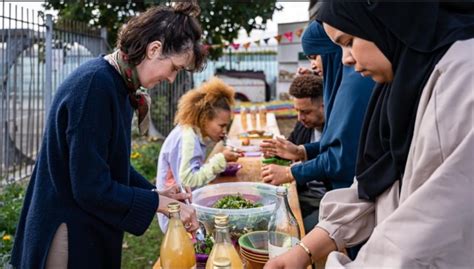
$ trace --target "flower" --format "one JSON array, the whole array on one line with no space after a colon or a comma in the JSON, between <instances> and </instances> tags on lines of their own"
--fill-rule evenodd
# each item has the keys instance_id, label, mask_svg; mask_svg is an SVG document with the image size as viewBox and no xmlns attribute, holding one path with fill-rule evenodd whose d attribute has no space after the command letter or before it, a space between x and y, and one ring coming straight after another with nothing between
<instances>
[{"instance_id":1,"label":"flower","mask_svg":"<svg viewBox=\"0 0 474 269\"><path fill-rule=\"evenodd\" d=\"M3 236L2 240L5 241L11 241L11 235L6 234L6 235Z\"/></svg>"},{"instance_id":2,"label":"flower","mask_svg":"<svg viewBox=\"0 0 474 269\"><path fill-rule=\"evenodd\" d=\"M141 157L141 154L138 152L133 152L131 155L132 160L133 159L136 159Z\"/></svg>"}]
</instances>

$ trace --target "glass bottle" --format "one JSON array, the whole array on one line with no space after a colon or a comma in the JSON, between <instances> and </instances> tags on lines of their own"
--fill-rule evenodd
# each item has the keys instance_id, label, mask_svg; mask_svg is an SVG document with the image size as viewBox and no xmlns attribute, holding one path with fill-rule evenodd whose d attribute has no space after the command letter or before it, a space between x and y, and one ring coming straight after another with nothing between
<instances>
[{"instance_id":1,"label":"glass bottle","mask_svg":"<svg viewBox=\"0 0 474 269\"><path fill-rule=\"evenodd\" d=\"M243 269L243 264L241 259L230 238L229 227L229 218L227 214L216 214L214 222L215 226L214 238L215 242L207 261L206 265L206 269L213 269L214 262L217 258L224 257L228 258L230 260L232 269Z\"/></svg>"},{"instance_id":2,"label":"glass bottle","mask_svg":"<svg viewBox=\"0 0 474 269\"><path fill-rule=\"evenodd\" d=\"M186 231L180 218L180 206L178 202L173 202L167 205L170 216L168 228L161 245L160 252L160 256L161 268L165 269L184 268L182 269L196 268L196 260L194 248L191 239Z\"/></svg>"},{"instance_id":3,"label":"glass bottle","mask_svg":"<svg viewBox=\"0 0 474 269\"><path fill-rule=\"evenodd\" d=\"M269 258L271 259L284 253L290 249L298 243L300 239L300 230L297 222L290 208L287 196L288 192L286 187L281 186L277 188L276 193L278 198L278 202L269 223L268 230L268 244Z\"/></svg>"},{"instance_id":4,"label":"glass bottle","mask_svg":"<svg viewBox=\"0 0 474 269\"><path fill-rule=\"evenodd\" d=\"M253 129L251 130L258 130L257 125L257 110L255 106L252 106L250 109L250 114L252 127Z\"/></svg>"},{"instance_id":5,"label":"glass bottle","mask_svg":"<svg viewBox=\"0 0 474 269\"><path fill-rule=\"evenodd\" d=\"M248 128L247 113L247 108L243 107L241 107L240 112L241 117L241 121L242 131L245 132L246 132Z\"/></svg>"},{"instance_id":6,"label":"glass bottle","mask_svg":"<svg viewBox=\"0 0 474 269\"><path fill-rule=\"evenodd\" d=\"M267 121L267 111L266 106L262 105L259 108L259 119L261 130L265 130L266 129Z\"/></svg>"},{"instance_id":7,"label":"glass bottle","mask_svg":"<svg viewBox=\"0 0 474 269\"><path fill-rule=\"evenodd\" d=\"M229 258L223 257L219 257L215 259L213 263L213 269L231 269L231 263Z\"/></svg>"}]
</instances>

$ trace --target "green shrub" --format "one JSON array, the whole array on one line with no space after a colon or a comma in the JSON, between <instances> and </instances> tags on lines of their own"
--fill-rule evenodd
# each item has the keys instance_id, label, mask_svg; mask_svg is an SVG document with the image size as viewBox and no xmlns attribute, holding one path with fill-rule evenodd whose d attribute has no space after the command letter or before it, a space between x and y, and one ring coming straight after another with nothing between
<instances>
[{"instance_id":1,"label":"green shrub","mask_svg":"<svg viewBox=\"0 0 474 269\"><path fill-rule=\"evenodd\" d=\"M161 142L150 140L146 142L133 142L132 146L131 161L134 168L142 175L149 180L153 182L156 177L156 173L157 165L158 158L161 147Z\"/></svg>"},{"instance_id":2,"label":"green shrub","mask_svg":"<svg viewBox=\"0 0 474 269\"><path fill-rule=\"evenodd\" d=\"M11 251L13 246L14 237L16 228L19 218L24 198L25 191L25 187L17 183L13 183L8 185L0 190L0 267L5 267L10 258Z\"/></svg>"}]
</instances>

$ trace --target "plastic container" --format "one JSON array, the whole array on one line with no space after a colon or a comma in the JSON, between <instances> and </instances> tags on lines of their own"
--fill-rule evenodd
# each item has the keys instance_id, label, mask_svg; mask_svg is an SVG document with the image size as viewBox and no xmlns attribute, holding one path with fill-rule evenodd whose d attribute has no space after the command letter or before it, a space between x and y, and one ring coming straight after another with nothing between
<instances>
[{"instance_id":1,"label":"plastic container","mask_svg":"<svg viewBox=\"0 0 474 269\"><path fill-rule=\"evenodd\" d=\"M213 233L214 229L214 218L217 213L224 213L229 215L229 222L231 238L236 240L242 235L252 231L267 230L269 221L277 202L276 191L276 187L268 184L252 182L237 182L233 183L222 183L209 185L193 191L193 205L196 209L197 216L198 220L204 224L207 233ZM245 198L254 202L263 203L262 207L243 209L220 209L211 207L216 201L227 195L236 195L240 194Z\"/></svg>"}]
</instances>

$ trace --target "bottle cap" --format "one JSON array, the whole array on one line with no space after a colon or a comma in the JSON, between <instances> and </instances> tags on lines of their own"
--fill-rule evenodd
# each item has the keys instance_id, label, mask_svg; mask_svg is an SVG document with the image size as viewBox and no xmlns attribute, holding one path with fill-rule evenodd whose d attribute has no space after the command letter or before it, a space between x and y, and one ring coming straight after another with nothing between
<instances>
[{"instance_id":1,"label":"bottle cap","mask_svg":"<svg viewBox=\"0 0 474 269\"><path fill-rule=\"evenodd\" d=\"M227 227L229 222L229 216L227 214L219 213L220 214L216 214L215 217L214 222L216 227Z\"/></svg>"},{"instance_id":2,"label":"bottle cap","mask_svg":"<svg viewBox=\"0 0 474 269\"><path fill-rule=\"evenodd\" d=\"M180 204L177 202L171 202L173 203L169 203L167 207L168 207L169 214L170 213L175 213L180 211Z\"/></svg>"},{"instance_id":3,"label":"bottle cap","mask_svg":"<svg viewBox=\"0 0 474 269\"><path fill-rule=\"evenodd\" d=\"M218 268L229 267L231 266L231 262L230 262L229 258L225 257L217 257L213 262L213 266Z\"/></svg>"},{"instance_id":4,"label":"bottle cap","mask_svg":"<svg viewBox=\"0 0 474 269\"><path fill-rule=\"evenodd\" d=\"M288 192L287 188L283 186L279 186L278 188L277 186L276 193L278 195L287 195L288 193Z\"/></svg>"}]
</instances>

